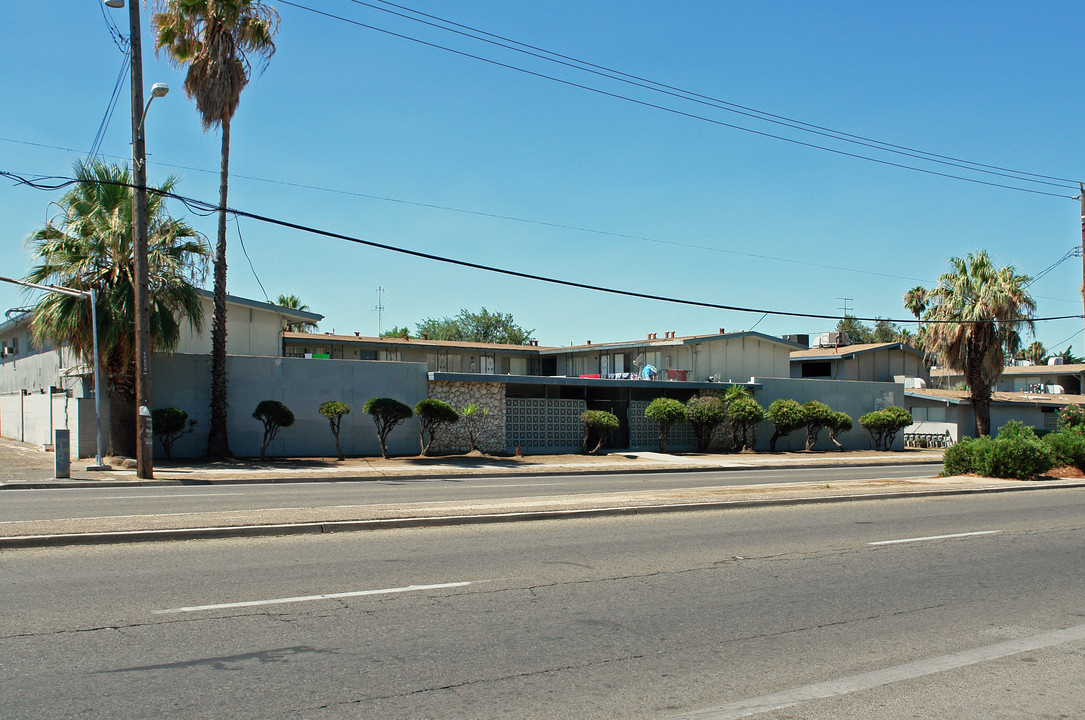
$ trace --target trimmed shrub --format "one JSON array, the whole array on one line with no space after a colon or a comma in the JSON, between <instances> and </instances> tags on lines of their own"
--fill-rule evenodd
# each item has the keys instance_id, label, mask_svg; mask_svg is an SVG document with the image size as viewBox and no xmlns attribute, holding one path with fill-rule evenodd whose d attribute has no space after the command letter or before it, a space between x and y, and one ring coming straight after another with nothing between
<instances>
[{"instance_id":1,"label":"trimmed shrub","mask_svg":"<svg viewBox=\"0 0 1085 720\"><path fill-rule=\"evenodd\" d=\"M727 405L719 397L708 395L694 395L686 404L686 414L689 422L693 428L698 452L703 452L707 450L713 433L717 427L727 419Z\"/></svg>"},{"instance_id":2,"label":"trimmed shrub","mask_svg":"<svg viewBox=\"0 0 1085 720\"><path fill-rule=\"evenodd\" d=\"M851 417L843 412L833 411L827 425L830 440L835 444L838 449L842 452L843 448L841 444L838 440L839 435L851 430L853 426L853 422Z\"/></svg>"},{"instance_id":3,"label":"trimmed shrub","mask_svg":"<svg viewBox=\"0 0 1085 720\"><path fill-rule=\"evenodd\" d=\"M152 423L153 433L161 442L166 458L170 459L173 444L182 436L191 432L196 424L195 420L189 421L186 412L180 409L171 407L152 410Z\"/></svg>"},{"instance_id":4,"label":"trimmed shrub","mask_svg":"<svg viewBox=\"0 0 1085 720\"><path fill-rule=\"evenodd\" d=\"M870 434L876 450L890 450L897 434L900 430L913 424L913 420L909 411L897 406L891 406L881 410L867 413L860 417L859 422Z\"/></svg>"},{"instance_id":5,"label":"trimmed shrub","mask_svg":"<svg viewBox=\"0 0 1085 720\"><path fill-rule=\"evenodd\" d=\"M429 449L437 431L441 425L454 423L458 421L460 417L459 413L448 403L438 399L428 398L420 401L415 406L414 411L420 422L419 428L420 452L422 456L428 455Z\"/></svg>"},{"instance_id":6,"label":"trimmed shrub","mask_svg":"<svg viewBox=\"0 0 1085 720\"><path fill-rule=\"evenodd\" d=\"M797 401L790 399L781 399L773 402L767 412L768 419L774 424L774 432L770 439L770 451L776 452L776 442L779 438L784 437L794 431L806 427L806 417L802 406Z\"/></svg>"},{"instance_id":7,"label":"trimmed shrub","mask_svg":"<svg viewBox=\"0 0 1085 720\"><path fill-rule=\"evenodd\" d=\"M687 421L687 411L685 406L678 400L660 397L653 400L644 411L645 418L657 422L660 430L657 440L660 452L666 452L669 431L672 425Z\"/></svg>"},{"instance_id":8,"label":"trimmed shrub","mask_svg":"<svg viewBox=\"0 0 1085 720\"><path fill-rule=\"evenodd\" d=\"M603 446L608 430L619 427L619 420L614 414L607 411L595 410L588 410L579 415L584 427L584 434L582 442L582 452L587 453L587 447L591 433L595 431L599 437L595 447L589 452L594 453L599 451Z\"/></svg>"},{"instance_id":9,"label":"trimmed shrub","mask_svg":"<svg viewBox=\"0 0 1085 720\"><path fill-rule=\"evenodd\" d=\"M978 439L974 439L970 437L963 437L956 443L946 449L943 458L944 467L941 476L947 476L962 475L972 473L980 473L979 467L982 463L982 459L989 451L992 440L985 436Z\"/></svg>"},{"instance_id":10,"label":"trimmed shrub","mask_svg":"<svg viewBox=\"0 0 1085 720\"><path fill-rule=\"evenodd\" d=\"M747 447L751 447L754 443L754 432L756 428L766 417L765 411L756 400L746 395L733 400L727 409L728 418L731 424L734 447L736 451L740 452Z\"/></svg>"},{"instance_id":11,"label":"trimmed shrub","mask_svg":"<svg viewBox=\"0 0 1085 720\"><path fill-rule=\"evenodd\" d=\"M802 406L806 421L806 433L807 437L805 449L809 451L815 446L820 431L832 421L833 412L829 406L817 400L810 400Z\"/></svg>"},{"instance_id":12,"label":"trimmed shrub","mask_svg":"<svg viewBox=\"0 0 1085 720\"><path fill-rule=\"evenodd\" d=\"M350 412L350 408L347 404L340 401L327 401L320 405L319 409L319 413L329 421L330 428L335 440L335 444L337 455L339 460L344 460L345 458L340 446L340 429L342 417Z\"/></svg>"},{"instance_id":13,"label":"trimmed shrub","mask_svg":"<svg viewBox=\"0 0 1085 720\"><path fill-rule=\"evenodd\" d=\"M260 455L261 459L266 459L266 449L281 428L293 425L295 419L291 410L282 402L270 400L260 402L253 413L252 417L262 422L264 427L264 432Z\"/></svg>"},{"instance_id":14,"label":"trimmed shrub","mask_svg":"<svg viewBox=\"0 0 1085 720\"><path fill-rule=\"evenodd\" d=\"M377 430L378 441L383 459L388 459L388 455L386 442L388 434L399 424L413 416L413 412L410 407L396 399L382 397L368 399L363 408L363 412L372 416Z\"/></svg>"}]
</instances>

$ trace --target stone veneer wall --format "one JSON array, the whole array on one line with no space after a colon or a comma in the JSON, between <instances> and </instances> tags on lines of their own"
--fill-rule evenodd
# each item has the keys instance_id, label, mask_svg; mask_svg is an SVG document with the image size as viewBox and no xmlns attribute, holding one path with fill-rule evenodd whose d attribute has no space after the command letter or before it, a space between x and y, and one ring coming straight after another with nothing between
<instances>
[{"instance_id":1,"label":"stone veneer wall","mask_svg":"<svg viewBox=\"0 0 1085 720\"><path fill-rule=\"evenodd\" d=\"M430 380L429 385L429 397L445 401L458 411L473 401L481 408L489 408L489 413L481 422L479 446L486 453L502 453L506 452L505 437L506 416L505 407L505 384L498 382L459 382ZM465 420L461 418L458 422L440 427L429 451L433 454L466 452L470 449Z\"/></svg>"}]
</instances>

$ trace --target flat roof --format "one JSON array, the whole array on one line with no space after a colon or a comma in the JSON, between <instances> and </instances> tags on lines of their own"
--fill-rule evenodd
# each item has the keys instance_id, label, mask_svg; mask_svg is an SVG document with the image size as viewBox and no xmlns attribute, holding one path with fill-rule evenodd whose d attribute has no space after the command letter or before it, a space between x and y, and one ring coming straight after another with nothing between
<instances>
[{"instance_id":1,"label":"flat roof","mask_svg":"<svg viewBox=\"0 0 1085 720\"><path fill-rule=\"evenodd\" d=\"M657 389L673 388L678 389L722 389L731 385L740 385L744 387L757 388L761 387L761 383L738 382L728 382L649 380L594 378L586 378L563 376L529 376L468 373L429 372L429 379L436 381L465 382L484 382L509 384L583 386L592 387L624 387L628 388Z\"/></svg>"},{"instance_id":2,"label":"flat roof","mask_svg":"<svg viewBox=\"0 0 1085 720\"><path fill-rule=\"evenodd\" d=\"M541 349L539 346L433 340L413 337L408 338L396 337L378 337L354 335L344 335L316 332L310 333L284 332L284 341L331 342L347 344L368 345L387 347L417 347L443 349L469 349L481 352L499 350L503 352L536 353Z\"/></svg>"},{"instance_id":3,"label":"flat roof","mask_svg":"<svg viewBox=\"0 0 1085 720\"><path fill-rule=\"evenodd\" d=\"M906 343L898 342L891 342L887 343L877 343L855 344L830 348L824 347L793 351L790 359L799 361L847 358L858 354L887 349L900 349L920 356L925 355L922 351Z\"/></svg>"},{"instance_id":4,"label":"flat roof","mask_svg":"<svg viewBox=\"0 0 1085 720\"><path fill-rule=\"evenodd\" d=\"M992 393L992 403L1016 405L1024 404L1040 406L1061 407L1074 404L1085 405L1085 396L1080 395L997 391ZM905 395L955 404L971 404L969 392L964 390L948 390L927 388L905 389Z\"/></svg>"}]
</instances>

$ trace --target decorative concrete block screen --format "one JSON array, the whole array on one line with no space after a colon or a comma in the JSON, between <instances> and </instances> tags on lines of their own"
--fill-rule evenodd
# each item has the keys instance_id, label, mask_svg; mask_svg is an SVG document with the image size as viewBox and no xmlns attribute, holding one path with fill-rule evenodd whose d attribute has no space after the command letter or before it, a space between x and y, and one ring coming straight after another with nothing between
<instances>
[{"instance_id":1,"label":"decorative concrete block screen","mask_svg":"<svg viewBox=\"0 0 1085 720\"><path fill-rule=\"evenodd\" d=\"M506 402L506 446L511 450L518 446L525 452L550 453L579 452L583 436L583 426L579 416L587 409L584 400L535 399L507 398Z\"/></svg>"},{"instance_id":2,"label":"decorative concrete block screen","mask_svg":"<svg viewBox=\"0 0 1085 720\"><path fill-rule=\"evenodd\" d=\"M630 401L628 415L628 421L630 433L630 448L638 450L658 450L659 423L646 419L644 413L650 402L646 401ZM671 426L668 436L667 451L691 451L695 449L696 443L691 426L687 422Z\"/></svg>"}]
</instances>

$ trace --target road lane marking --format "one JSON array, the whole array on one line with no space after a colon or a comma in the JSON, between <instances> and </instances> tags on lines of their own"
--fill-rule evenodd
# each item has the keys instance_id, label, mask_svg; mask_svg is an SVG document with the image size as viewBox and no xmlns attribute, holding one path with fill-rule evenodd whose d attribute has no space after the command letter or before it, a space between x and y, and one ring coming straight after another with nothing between
<instances>
[{"instance_id":1,"label":"road lane marking","mask_svg":"<svg viewBox=\"0 0 1085 720\"><path fill-rule=\"evenodd\" d=\"M909 538L871 542L867 545L876 546L919 542L933 540L947 539L987 535L1000 533L1002 530L988 530L984 531L980 531L961 533Z\"/></svg>"},{"instance_id":2,"label":"road lane marking","mask_svg":"<svg viewBox=\"0 0 1085 720\"><path fill-rule=\"evenodd\" d=\"M228 609L333 599L402 593L418 591L465 587L474 583L470 581L425 585L414 585L396 588L357 591L251 601L193 606L153 611L153 614L174 614L210 610Z\"/></svg>"},{"instance_id":3,"label":"road lane marking","mask_svg":"<svg viewBox=\"0 0 1085 720\"><path fill-rule=\"evenodd\" d=\"M852 676L808 685L793 689L670 717L668 720L734 720L781 709L813 701L852 693L1006 657L1024 652L1037 650L1085 639L1085 624L1024 638L1017 639Z\"/></svg>"}]
</instances>

